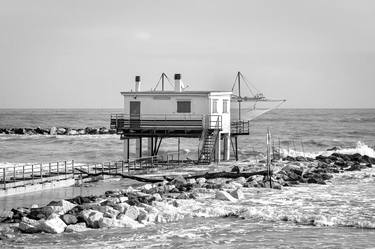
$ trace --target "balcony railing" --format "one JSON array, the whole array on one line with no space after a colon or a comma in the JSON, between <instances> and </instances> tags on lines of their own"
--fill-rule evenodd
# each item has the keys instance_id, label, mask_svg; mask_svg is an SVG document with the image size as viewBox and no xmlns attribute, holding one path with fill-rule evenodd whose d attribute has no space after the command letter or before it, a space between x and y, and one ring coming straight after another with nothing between
<instances>
[{"instance_id":1,"label":"balcony railing","mask_svg":"<svg viewBox=\"0 0 375 249\"><path fill-rule=\"evenodd\" d=\"M245 134L250 134L250 121L233 121L235 122L231 122L231 134L240 134L238 135Z\"/></svg>"},{"instance_id":2,"label":"balcony railing","mask_svg":"<svg viewBox=\"0 0 375 249\"><path fill-rule=\"evenodd\" d=\"M170 129L190 129L194 130L207 129L222 129L222 115L202 115L186 114L182 115L174 114L144 114L140 115L124 114L112 114L110 124L111 129L115 129L119 132L125 129L141 130L146 129L165 130Z\"/></svg>"}]
</instances>

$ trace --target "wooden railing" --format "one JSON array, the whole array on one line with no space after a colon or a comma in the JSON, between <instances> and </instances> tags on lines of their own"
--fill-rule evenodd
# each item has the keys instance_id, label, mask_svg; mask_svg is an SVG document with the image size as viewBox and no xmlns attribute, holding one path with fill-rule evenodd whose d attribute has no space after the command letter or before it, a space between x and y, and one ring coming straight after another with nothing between
<instances>
[{"instance_id":1,"label":"wooden railing","mask_svg":"<svg viewBox=\"0 0 375 249\"><path fill-rule=\"evenodd\" d=\"M62 162L42 163L38 164L22 165L18 166L4 167L0 168L0 176L1 184L3 189L11 188L25 185L26 184L33 184L46 182L51 180L52 178L58 180L67 179L73 177L74 169L74 161L60 161Z\"/></svg>"},{"instance_id":2,"label":"wooden railing","mask_svg":"<svg viewBox=\"0 0 375 249\"><path fill-rule=\"evenodd\" d=\"M118 133L123 129L179 129L211 129L222 128L222 115L204 115L184 114L180 115L174 114L145 114L137 116L126 114L112 114L110 118L110 125L111 129L116 129Z\"/></svg>"}]
</instances>

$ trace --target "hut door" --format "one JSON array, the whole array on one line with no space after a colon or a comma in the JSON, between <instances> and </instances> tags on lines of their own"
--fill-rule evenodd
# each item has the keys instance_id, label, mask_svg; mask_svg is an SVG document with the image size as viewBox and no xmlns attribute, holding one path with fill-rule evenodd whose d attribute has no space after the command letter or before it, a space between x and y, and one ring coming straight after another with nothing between
<instances>
[{"instance_id":1,"label":"hut door","mask_svg":"<svg viewBox=\"0 0 375 249\"><path fill-rule=\"evenodd\" d=\"M139 128L140 126L140 101L130 101L130 127L133 128Z\"/></svg>"}]
</instances>

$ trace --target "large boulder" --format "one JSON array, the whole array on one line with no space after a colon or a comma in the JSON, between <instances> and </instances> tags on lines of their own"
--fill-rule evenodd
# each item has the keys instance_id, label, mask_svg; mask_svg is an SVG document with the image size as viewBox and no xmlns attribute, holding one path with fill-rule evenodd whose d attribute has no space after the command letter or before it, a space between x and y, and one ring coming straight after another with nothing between
<instances>
[{"instance_id":1,"label":"large boulder","mask_svg":"<svg viewBox=\"0 0 375 249\"><path fill-rule=\"evenodd\" d=\"M50 135L56 135L57 133L57 128L55 127L51 127L50 131Z\"/></svg>"},{"instance_id":2,"label":"large boulder","mask_svg":"<svg viewBox=\"0 0 375 249\"><path fill-rule=\"evenodd\" d=\"M112 218L117 217L117 216L120 212L112 207L108 206L99 206L98 205L97 210L104 214L105 218L106 217Z\"/></svg>"},{"instance_id":3,"label":"large boulder","mask_svg":"<svg viewBox=\"0 0 375 249\"><path fill-rule=\"evenodd\" d=\"M76 130L72 129L68 132L68 135L78 135L79 134Z\"/></svg>"},{"instance_id":4,"label":"large boulder","mask_svg":"<svg viewBox=\"0 0 375 249\"><path fill-rule=\"evenodd\" d=\"M239 188L235 190L230 193L233 197L239 200L244 199L244 194L241 188Z\"/></svg>"},{"instance_id":5,"label":"large boulder","mask_svg":"<svg viewBox=\"0 0 375 249\"><path fill-rule=\"evenodd\" d=\"M77 205L71 202L65 200L61 200L59 201L54 201L50 202L47 206L51 207L53 209L54 213L57 213L61 215L66 213L70 210L77 206Z\"/></svg>"},{"instance_id":6,"label":"large boulder","mask_svg":"<svg viewBox=\"0 0 375 249\"><path fill-rule=\"evenodd\" d=\"M131 206L128 208L127 209L125 213L126 216L134 220L136 220L138 217L140 213L139 214L139 209L135 206Z\"/></svg>"},{"instance_id":7,"label":"large boulder","mask_svg":"<svg viewBox=\"0 0 375 249\"><path fill-rule=\"evenodd\" d=\"M182 176L181 175L176 177L171 181L171 183L169 184L175 185L176 188L179 188L187 184L187 183L186 179Z\"/></svg>"},{"instance_id":8,"label":"large boulder","mask_svg":"<svg viewBox=\"0 0 375 249\"><path fill-rule=\"evenodd\" d=\"M46 220L41 222L41 228L44 232L51 233L60 233L64 232L67 225L61 220L57 214L53 214Z\"/></svg>"},{"instance_id":9,"label":"large boulder","mask_svg":"<svg viewBox=\"0 0 375 249\"><path fill-rule=\"evenodd\" d=\"M63 220L65 224L69 225L74 224L76 224L78 221L76 217L76 216L69 214L64 214L66 215L63 215L60 217L62 221Z\"/></svg>"},{"instance_id":10,"label":"large boulder","mask_svg":"<svg viewBox=\"0 0 375 249\"><path fill-rule=\"evenodd\" d=\"M125 211L131 206L128 203L124 202L125 203L121 203L115 204L115 206L113 208L118 211L120 212L118 213L125 213Z\"/></svg>"},{"instance_id":11,"label":"large boulder","mask_svg":"<svg viewBox=\"0 0 375 249\"><path fill-rule=\"evenodd\" d=\"M65 228L65 232L81 232L86 231L91 229L89 228L85 225L87 224L82 222L82 223L73 224L69 225Z\"/></svg>"},{"instance_id":12,"label":"large boulder","mask_svg":"<svg viewBox=\"0 0 375 249\"><path fill-rule=\"evenodd\" d=\"M215 199L227 201L234 202L238 201L232 196L232 195L225 191L216 191L215 195Z\"/></svg>"},{"instance_id":13,"label":"large boulder","mask_svg":"<svg viewBox=\"0 0 375 249\"><path fill-rule=\"evenodd\" d=\"M60 127L58 129L57 127L56 134L59 135L63 135L68 131L64 128Z\"/></svg>"},{"instance_id":14,"label":"large boulder","mask_svg":"<svg viewBox=\"0 0 375 249\"><path fill-rule=\"evenodd\" d=\"M36 220L45 219L47 219L53 212L54 214L54 210L53 208L49 206L45 206L45 207L36 208L32 208L31 207L30 212L27 216L28 218Z\"/></svg>"},{"instance_id":15,"label":"large boulder","mask_svg":"<svg viewBox=\"0 0 375 249\"><path fill-rule=\"evenodd\" d=\"M104 214L96 210L83 210L80 215L86 223L88 227L93 228L99 228L99 220L104 217Z\"/></svg>"},{"instance_id":16,"label":"large boulder","mask_svg":"<svg viewBox=\"0 0 375 249\"><path fill-rule=\"evenodd\" d=\"M28 217L22 217L22 219L20 223L19 224L19 230L25 233L38 233L42 231L41 226L41 221L27 218Z\"/></svg>"}]
</instances>

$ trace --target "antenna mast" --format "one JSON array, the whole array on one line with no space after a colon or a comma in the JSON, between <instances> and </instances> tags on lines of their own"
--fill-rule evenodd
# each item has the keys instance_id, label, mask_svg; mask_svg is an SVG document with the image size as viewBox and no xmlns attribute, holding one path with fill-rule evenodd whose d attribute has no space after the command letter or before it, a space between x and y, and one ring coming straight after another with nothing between
<instances>
[{"instance_id":1,"label":"antenna mast","mask_svg":"<svg viewBox=\"0 0 375 249\"><path fill-rule=\"evenodd\" d=\"M240 79L241 77L241 72L239 72L237 73L238 85L238 94L239 100L238 98L239 114L239 122L241 119L241 104L242 100L241 93L241 83Z\"/></svg>"}]
</instances>

